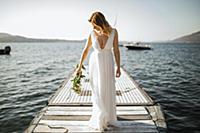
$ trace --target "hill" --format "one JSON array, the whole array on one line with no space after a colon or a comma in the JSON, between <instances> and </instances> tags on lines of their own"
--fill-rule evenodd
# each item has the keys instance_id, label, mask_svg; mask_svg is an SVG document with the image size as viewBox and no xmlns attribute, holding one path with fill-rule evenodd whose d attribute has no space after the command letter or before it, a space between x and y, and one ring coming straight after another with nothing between
<instances>
[{"instance_id":1,"label":"hill","mask_svg":"<svg viewBox=\"0 0 200 133\"><path fill-rule=\"evenodd\" d=\"M177 42L180 43L178 42L183 43L200 43L200 31L193 33L189 35L187 35L177 38L171 41L173 42Z\"/></svg>"},{"instance_id":2,"label":"hill","mask_svg":"<svg viewBox=\"0 0 200 133\"><path fill-rule=\"evenodd\" d=\"M72 40L56 39L45 39L29 38L25 37L16 35L12 35L7 33L0 33L0 42L83 42L86 40Z\"/></svg>"}]
</instances>

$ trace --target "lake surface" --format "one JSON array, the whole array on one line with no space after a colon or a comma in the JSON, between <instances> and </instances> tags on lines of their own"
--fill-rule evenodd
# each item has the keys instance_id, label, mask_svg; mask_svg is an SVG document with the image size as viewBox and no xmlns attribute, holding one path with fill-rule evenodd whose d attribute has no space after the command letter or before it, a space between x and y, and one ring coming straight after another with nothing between
<instances>
[{"instance_id":1,"label":"lake surface","mask_svg":"<svg viewBox=\"0 0 200 133\"><path fill-rule=\"evenodd\" d=\"M84 44L85 43L10 43L11 49L12 47L11 55L1 55L0 58L0 132L4 133L11 132L23 132L27 127L38 111L39 111L46 105L50 95L54 93L62 82L74 68L79 61ZM128 50L124 47L120 47L121 57L121 64L128 72L140 85L144 87L147 92L156 102L160 103L164 111L168 127L169 132L186 132L195 133L200 132L200 61L200 44L151 44L153 50L145 51L140 51ZM9 44L4 43L0 43L0 49ZM88 59L87 59L84 64L88 64Z\"/></svg>"}]
</instances>

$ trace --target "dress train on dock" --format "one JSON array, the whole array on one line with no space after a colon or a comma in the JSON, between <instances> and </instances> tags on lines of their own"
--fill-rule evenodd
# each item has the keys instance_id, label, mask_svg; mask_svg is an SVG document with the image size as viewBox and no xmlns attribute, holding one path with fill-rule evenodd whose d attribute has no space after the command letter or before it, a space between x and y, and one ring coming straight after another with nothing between
<instances>
[{"instance_id":1,"label":"dress train on dock","mask_svg":"<svg viewBox=\"0 0 200 133\"><path fill-rule=\"evenodd\" d=\"M115 79L115 72L114 61L112 51L114 37L115 33L115 29L112 29L112 31L109 36L106 43L104 49L100 48L100 46L95 34L93 30L91 33L92 41L92 46L94 50L91 54L90 56L89 63L89 73L90 83L92 91L92 114L89 121L88 122L88 126L102 131L110 125L116 126L118 125L117 121L116 108L116 100Z\"/></svg>"}]
</instances>

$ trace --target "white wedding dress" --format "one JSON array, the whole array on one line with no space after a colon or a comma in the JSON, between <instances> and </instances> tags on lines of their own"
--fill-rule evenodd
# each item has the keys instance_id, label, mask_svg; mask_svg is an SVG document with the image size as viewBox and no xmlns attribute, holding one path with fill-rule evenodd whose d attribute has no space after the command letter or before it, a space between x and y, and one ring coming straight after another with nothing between
<instances>
[{"instance_id":1,"label":"white wedding dress","mask_svg":"<svg viewBox=\"0 0 200 133\"><path fill-rule=\"evenodd\" d=\"M113 28L111 32L103 49L101 48L94 32L94 31L91 32L92 44L92 46L94 50L90 55L89 62L89 73L90 83L92 91L92 114L89 121L88 122L88 126L102 131L103 130L109 126L107 125L112 125L116 126L117 124L116 105L116 101L115 80L115 72L114 61L112 52L114 36L115 35L115 31Z\"/></svg>"}]
</instances>

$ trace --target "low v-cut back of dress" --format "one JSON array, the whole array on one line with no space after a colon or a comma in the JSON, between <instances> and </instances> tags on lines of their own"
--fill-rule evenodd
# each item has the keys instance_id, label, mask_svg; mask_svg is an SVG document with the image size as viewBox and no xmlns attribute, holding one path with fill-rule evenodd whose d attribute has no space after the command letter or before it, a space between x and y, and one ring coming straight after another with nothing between
<instances>
[{"instance_id":1,"label":"low v-cut back of dress","mask_svg":"<svg viewBox=\"0 0 200 133\"><path fill-rule=\"evenodd\" d=\"M89 121L88 122L88 126L89 126L96 129L103 130L109 125L116 125L117 120L116 109L116 101L115 80L115 73L114 60L112 52L114 37L115 33L115 29L112 29L112 30L104 46L104 48L101 48L97 38L93 30L91 33L93 51L94 50L90 55L89 62L89 73L90 83L92 91L92 114Z\"/></svg>"}]
</instances>

